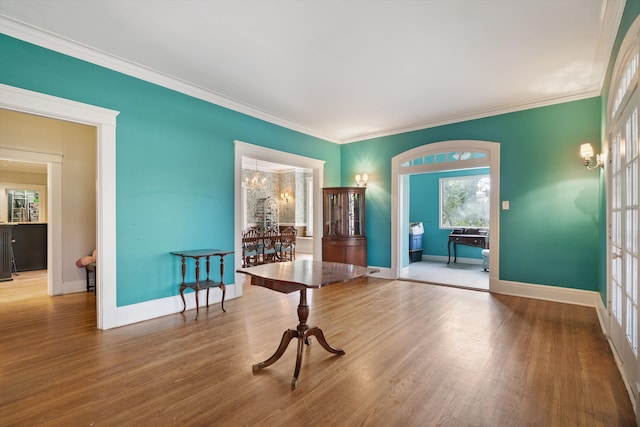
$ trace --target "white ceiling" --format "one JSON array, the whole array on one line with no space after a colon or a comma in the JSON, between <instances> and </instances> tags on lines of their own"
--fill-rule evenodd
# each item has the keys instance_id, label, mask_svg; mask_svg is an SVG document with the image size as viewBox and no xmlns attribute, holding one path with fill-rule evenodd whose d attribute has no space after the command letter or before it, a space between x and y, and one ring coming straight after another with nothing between
<instances>
[{"instance_id":1,"label":"white ceiling","mask_svg":"<svg viewBox=\"0 0 640 427\"><path fill-rule=\"evenodd\" d=\"M134 75L275 123L335 142L347 142L490 115L599 95L611 50L625 0L347 0L340 1L268 0L163 0L0 0L0 29L4 33Z\"/></svg>"}]
</instances>

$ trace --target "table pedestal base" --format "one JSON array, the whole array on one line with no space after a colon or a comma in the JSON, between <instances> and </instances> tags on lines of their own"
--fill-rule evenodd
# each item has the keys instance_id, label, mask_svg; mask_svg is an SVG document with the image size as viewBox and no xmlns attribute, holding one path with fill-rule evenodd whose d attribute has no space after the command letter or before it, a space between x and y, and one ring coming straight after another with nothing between
<instances>
[{"instance_id":1,"label":"table pedestal base","mask_svg":"<svg viewBox=\"0 0 640 427\"><path fill-rule=\"evenodd\" d=\"M296 363L290 389L294 390L297 386L297 382L300 370L304 344L309 345L311 336L315 336L322 347L328 352L339 355L343 355L346 353L341 349L332 347L326 340L322 331L319 327L308 327L306 323L309 313L309 309L306 299L306 289L300 290L300 302L297 309L299 322L296 330L289 329L284 332L279 346L276 351L271 357L264 361L253 365L252 370L255 372L276 362L284 353L292 339L298 338Z\"/></svg>"}]
</instances>

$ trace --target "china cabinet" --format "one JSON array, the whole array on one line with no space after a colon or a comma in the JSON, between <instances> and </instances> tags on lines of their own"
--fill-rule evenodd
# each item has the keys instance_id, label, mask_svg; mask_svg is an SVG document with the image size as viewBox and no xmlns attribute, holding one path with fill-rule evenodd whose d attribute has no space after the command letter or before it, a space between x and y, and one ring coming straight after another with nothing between
<instances>
[{"instance_id":1,"label":"china cabinet","mask_svg":"<svg viewBox=\"0 0 640 427\"><path fill-rule=\"evenodd\" d=\"M330 261L367 266L367 242L365 224L365 187L333 187L323 189L323 223L322 256L324 261Z\"/></svg>"}]
</instances>

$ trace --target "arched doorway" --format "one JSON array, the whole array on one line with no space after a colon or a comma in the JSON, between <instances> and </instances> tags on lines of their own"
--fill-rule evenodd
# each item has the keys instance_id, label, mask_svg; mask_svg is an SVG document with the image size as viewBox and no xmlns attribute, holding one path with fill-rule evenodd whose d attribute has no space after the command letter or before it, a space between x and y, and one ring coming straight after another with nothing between
<instances>
[{"instance_id":1,"label":"arched doorway","mask_svg":"<svg viewBox=\"0 0 640 427\"><path fill-rule=\"evenodd\" d=\"M491 252L489 274L489 290L493 289L497 283L499 276L499 254L500 232L499 228L500 176L500 144L495 142L470 140L456 140L433 143L411 149L392 158L392 226L391 269L395 277L401 277L402 269L408 265L408 234L409 212L408 205L409 175L418 173L444 171L455 169L468 169L482 167L489 167L492 190L490 194L490 207L491 225L490 230ZM463 158L452 154L461 152L478 153L481 155Z\"/></svg>"}]
</instances>

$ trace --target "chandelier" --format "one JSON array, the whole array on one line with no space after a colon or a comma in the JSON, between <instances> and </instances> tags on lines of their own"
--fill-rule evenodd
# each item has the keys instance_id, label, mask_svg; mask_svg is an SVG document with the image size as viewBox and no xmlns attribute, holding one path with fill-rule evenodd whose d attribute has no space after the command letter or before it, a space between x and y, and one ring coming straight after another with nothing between
<instances>
[{"instance_id":1,"label":"chandelier","mask_svg":"<svg viewBox=\"0 0 640 427\"><path fill-rule=\"evenodd\" d=\"M260 175L258 168L258 160L256 160L256 166L255 171L251 177L247 176L245 179L245 184L247 189L252 189L252 190L265 188L266 184L266 177Z\"/></svg>"}]
</instances>

